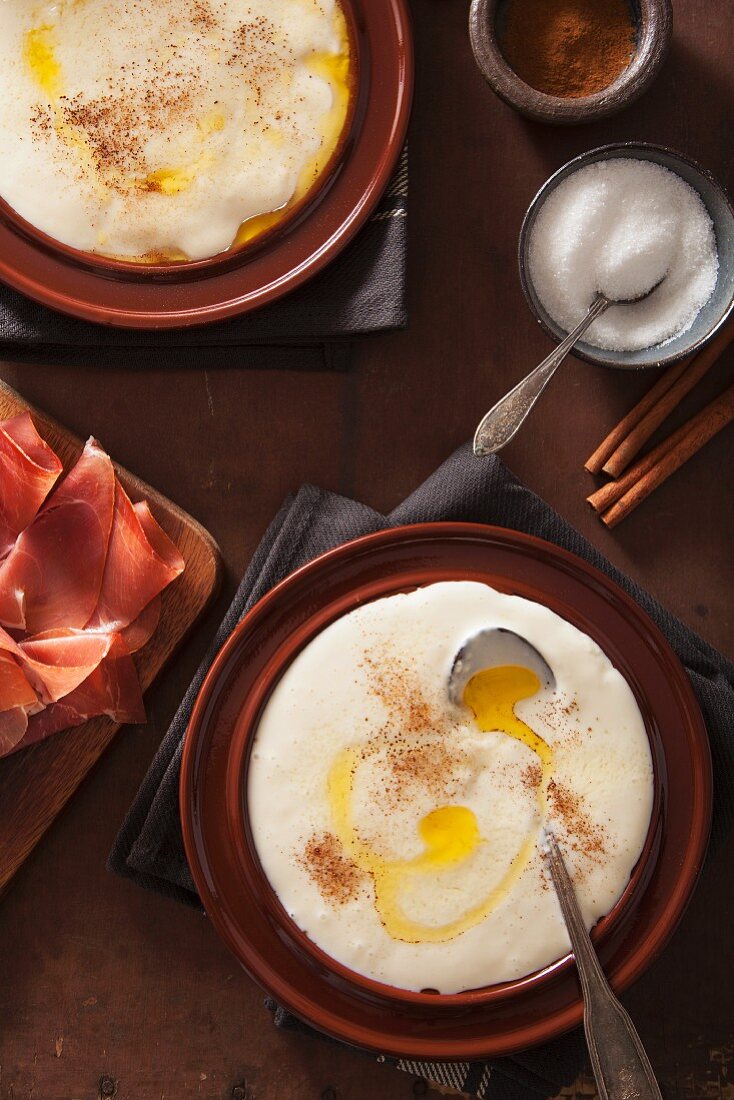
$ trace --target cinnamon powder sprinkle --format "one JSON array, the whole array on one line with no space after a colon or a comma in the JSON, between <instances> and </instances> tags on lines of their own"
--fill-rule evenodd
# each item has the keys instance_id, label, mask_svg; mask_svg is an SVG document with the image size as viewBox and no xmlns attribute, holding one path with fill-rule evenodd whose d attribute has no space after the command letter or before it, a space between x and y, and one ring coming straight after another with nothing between
<instances>
[{"instance_id":1,"label":"cinnamon powder sprinkle","mask_svg":"<svg viewBox=\"0 0 734 1100\"><path fill-rule=\"evenodd\" d=\"M583 807L583 799L567 787L551 779L548 785L548 798L553 815L557 818L565 835L564 844L576 853L598 863L602 862L607 849L608 839L606 831L592 820Z\"/></svg>"},{"instance_id":2,"label":"cinnamon powder sprinkle","mask_svg":"<svg viewBox=\"0 0 734 1100\"><path fill-rule=\"evenodd\" d=\"M447 726L445 714L426 697L411 664L393 653L387 651L383 653L367 653L361 666L367 672L369 686L374 695L381 701L387 712L385 725L360 751L362 762L382 751L385 755L386 768L381 776L380 797L393 806L411 802L416 790L429 793L437 804L453 795L459 787L458 769L467 761L467 751Z\"/></svg>"},{"instance_id":3,"label":"cinnamon powder sprinkle","mask_svg":"<svg viewBox=\"0 0 734 1100\"><path fill-rule=\"evenodd\" d=\"M182 86L155 87L146 83L137 92L119 96L107 95L85 101L80 94L61 103L61 116L65 122L84 134L93 161L98 172L105 175L115 171L124 172L145 171L144 136L138 129L139 118L145 118L148 130L163 131L189 112L192 104L192 91Z\"/></svg>"},{"instance_id":4,"label":"cinnamon powder sprinkle","mask_svg":"<svg viewBox=\"0 0 734 1100\"><path fill-rule=\"evenodd\" d=\"M391 723L399 725L404 733L417 733L436 727L442 719L440 715L436 715L417 683L414 670L408 663L402 663L391 654L382 657L369 655L365 656L363 663L370 675L370 689L387 709Z\"/></svg>"},{"instance_id":5,"label":"cinnamon powder sprinkle","mask_svg":"<svg viewBox=\"0 0 734 1100\"><path fill-rule=\"evenodd\" d=\"M279 42L273 25L266 17L258 17L240 25L234 35L234 48L231 52L227 61L227 65L246 67L251 90L257 107L262 106L264 90L272 84L280 72L295 61L295 55L285 42ZM275 116L279 122L282 116Z\"/></svg>"},{"instance_id":6,"label":"cinnamon powder sprinkle","mask_svg":"<svg viewBox=\"0 0 734 1100\"><path fill-rule=\"evenodd\" d=\"M216 17L209 4L204 0L192 0L191 22L195 26L210 30L217 26Z\"/></svg>"},{"instance_id":7,"label":"cinnamon powder sprinkle","mask_svg":"<svg viewBox=\"0 0 734 1100\"><path fill-rule=\"evenodd\" d=\"M457 767L465 760L466 755L459 747L435 741L424 744L412 745L390 745L387 750L387 759L390 770L385 779L383 797L395 804L410 800L410 791L417 787L428 792L436 803L450 797L457 787L456 774Z\"/></svg>"},{"instance_id":8,"label":"cinnamon powder sprinkle","mask_svg":"<svg viewBox=\"0 0 734 1100\"><path fill-rule=\"evenodd\" d=\"M317 887L324 900L343 905L357 897L365 875L345 852L339 839L332 833L327 832L319 836L314 835L307 842L300 861Z\"/></svg>"},{"instance_id":9,"label":"cinnamon powder sprinkle","mask_svg":"<svg viewBox=\"0 0 734 1100\"><path fill-rule=\"evenodd\" d=\"M72 90L52 104L39 101L33 108L29 120L34 141L51 141L61 136L62 145L76 139L88 153L88 163L80 163L79 180L90 175L115 191L130 198L137 192L162 190L155 182L144 178L158 166L149 162L147 147L151 135L168 141L196 126L201 106L210 96L219 58L241 78L242 94L254 108L253 126L262 127L268 123L265 98L295 59L295 54L270 20L261 16L243 20L232 33L208 0L179 0L178 4L169 3L170 13L160 39L150 44L148 56L140 62L133 60L106 75L106 86L96 96ZM120 0L129 16L139 15L144 34L146 5L144 0ZM297 131L295 119L280 113L276 121ZM192 62L192 56L213 57L210 67ZM179 43L183 37L191 47L185 52Z\"/></svg>"},{"instance_id":10,"label":"cinnamon powder sprinkle","mask_svg":"<svg viewBox=\"0 0 734 1100\"><path fill-rule=\"evenodd\" d=\"M523 788L528 791L533 792L537 790L541 782L542 776L542 769L539 764L534 763L526 766L521 773L520 778Z\"/></svg>"}]
</instances>

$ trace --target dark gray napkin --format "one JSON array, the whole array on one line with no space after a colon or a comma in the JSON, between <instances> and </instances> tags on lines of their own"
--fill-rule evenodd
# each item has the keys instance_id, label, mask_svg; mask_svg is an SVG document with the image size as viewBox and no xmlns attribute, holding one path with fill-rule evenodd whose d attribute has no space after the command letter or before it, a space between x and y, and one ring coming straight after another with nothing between
<instances>
[{"instance_id":1,"label":"dark gray napkin","mask_svg":"<svg viewBox=\"0 0 734 1100\"><path fill-rule=\"evenodd\" d=\"M387 517L351 500L307 486L285 502L260 544L228 612L179 709L120 832L109 861L110 869L143 885L195 906L200 905L184 855L178 813L178 781L181 747L193 703L210 664L238 621L273 585L317 555L348 540L387 527L426 521L459 520L496 524L543 537L585 558L632 595L663 631L687 669L706 720L712 744L716 790L715 830L719 831L734 820L734 667L618 570L544 502L515 479L497 457L477 460L466 445ZM401 1063L401 1069L500 1100L553 1096L583 1062L583 1044L574 1036L524 1054L482 1065ZM276 1008L276 1024L298 1029L304 1026Z\"/></svg>"},{"instance_id":2,"label":"dark gray napkin","mask_svg":"<svg viewBox=\"0 0 734 1100\"><path fill-rule=\"evenodd\" d=\"M178 365L200 366L200 349L237 349L239 354L219 358L228 365L300 367L305 354L306 366L328 368L342 366L341 357L333 351L333 342L360 334L406 327L407 315L405 303L408 175L406 150L374 214L344 251L320 275L276 303L235 319L204 326L157 331L138 331L85 322L45 308L0 283L0 350L17 354L42 349L94 349L99 365L122 348L127 365L162 365L168 356Z\"/></svg>"}]
</instances>

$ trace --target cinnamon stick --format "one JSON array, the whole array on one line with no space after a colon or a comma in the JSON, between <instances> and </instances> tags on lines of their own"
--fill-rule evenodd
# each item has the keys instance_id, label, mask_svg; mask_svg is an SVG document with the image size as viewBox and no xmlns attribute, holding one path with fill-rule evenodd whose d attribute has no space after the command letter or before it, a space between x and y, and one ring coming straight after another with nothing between
<instances>
[{"instance_id":1,"label":"cinnamon stick","mask_svg":"<svg viewBox=\"0 0 734 1100\"><path fill-rule=\"evenodd\" d=\"M679 428L631 467L618 479L607 482L585 499L589 505L599 514L603 513L615 503L646 474L671 450L687 435L691 428L691 420Z\"/></svg>"},{"instance_id":2,"label":"cinnamon stick","mask_svg":"<svg viewBox=\"0 0 734 1100\"><path fill-rule=\"evenodd\" d=\"M648 456L630 470L625 480L632 484L616 502L600 516L607 527L612 528L624 519L651 493L682 465L734 419L734 382L732 385L669 438L667 450L662 443L656 450L660 452L657 461L650 467Z\"/></svg>"},{"instance_id":3,"label":"cinnamon stick","mask_svg":"<svg viewBox=\"0 0 734 1100\"><path fill-rule=\"evenodd\" d=\"M607 461L632 430L658 401L671 387L683 373L693 360L695 356L690 356L669 367L642 398L606 437L585 463L585 469L591 474L599 474Z\"/></svg>"},{"instance_id":4,"label":"cinnamon stick","mask_svg":"<svg viewBox=\"0 0 734 1100\"><path fill-rule=\"evenodd\" d=\"M617 477L622 473L659 426L688 392L690 392L711 367L734 338L734 324L728 324L723 327L710 344L698 353L665 393L651 407L616 448L602 467L603 471L613 477Z\"/></svg>"}]
</instances>

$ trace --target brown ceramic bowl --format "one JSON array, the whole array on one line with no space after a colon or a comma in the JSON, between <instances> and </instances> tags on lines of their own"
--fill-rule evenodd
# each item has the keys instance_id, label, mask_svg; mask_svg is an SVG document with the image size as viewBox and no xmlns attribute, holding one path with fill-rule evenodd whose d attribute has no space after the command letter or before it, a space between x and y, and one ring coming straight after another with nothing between
<instances>
[{"instance_id":1,"label":"brown ceramic bowl","mask_svg":"<svg viewBox=\"0 0 734 1100\"><path fill-rule=\"evenodd\" d=\"M234 249L208 260L187 263L143 264L119 261L67 247L31 226L0 199L0 280L46 306L89 321L139 329L157 329L196 325L226 319L275 301L316 274L344 248L372 213L395 167L404 142L410 110L413 80L413 54L407 0L341 0L349 22L357 69L351 120L331 168L301 206L271 233L240 249Z\"/></svg>"},{"instance_id":2,"label":"brown ceramic bowl","mask_svg":"<svg viewBox=\"0 0 734 1100\"><path fill-rule=\"evenodd\" d=\"M471 524L445 523L394 529L348 543L296 572L264 598L237 627L216 660L199 694L184 746L181 774L182 823L187 854L202 901L216 928L250 975L290 1011L334 1037L385 1053L417 1058L467 1060L497 1056L546 1040L580 1023L582 1012L577 981L568 958L516 982L449 996L403 992L355 974L317 949L286 915L261 870L250 834L245 794L249 754L260 714L275 683L298 651L327 624L361 603L439 580L474 579L545 604L594 638L631 684L646 723L655 769L655 806L645 849L622 899L594 931L598 952L615 989L623 989L645 969L669 938L692 892L705 852L711 813L711 765L705 727L686 674L663 637L639 607L611 581L578 558L546 542L513 531Z\"/></svg>"},{"instance_id":3,"label":"brown ceramic bowl","mask_svg":"<svg viewBox=\"0 0 734 1100\"><path fill-rule=\"evenodd\" d=\"M475 59L482 74L495 93L518 112L534 120L566 125L590 122L616 113L641 96L655 79L666 57L672 36L672 0L629 0L636 27L636 44L631 62L608 87L592 95L575 98L564 98L546 94L530 86L511 68L500 49L500 33L506 0L472 0L470 12L470 37ZM532 25L528 24L528 36L532 35Z\"/></svg>"}]
</instances>

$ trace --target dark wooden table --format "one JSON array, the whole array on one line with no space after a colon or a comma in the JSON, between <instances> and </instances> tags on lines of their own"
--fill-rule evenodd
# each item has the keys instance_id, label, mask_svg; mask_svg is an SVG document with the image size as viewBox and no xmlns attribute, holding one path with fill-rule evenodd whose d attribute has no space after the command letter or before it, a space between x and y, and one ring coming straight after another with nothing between
<instances>
[{"instance_id":1,"label":"dark wooden table","mask_svg":"<svg viewBox=\"0 0 734 1100\"><path fill-rule=\"evenodd\" d=\"M23 394L84 436L93 430L116 458L182 505L209 528L221 545L228 570L221 600L150 695L148 726L125 730L20 873L0 906L0 1099L5 1100L82 1100L114 1094L121 1100L248 1097L264 1100L404 1098L424 1094L424 1085L351 1052L283 1035L273 1029L259 990L241 973L202 916L108 875L103 865L119 824L255 545L284 495L306 479L389 510L471 434L479 414L550 349L523 302L515 264L516 238L524 208L545 177L572 155L609 140L648 139L691 153L734 189L730 123L733 93L731 0L678 0L673 54L655 87L641 102L609 122L564 131L526 123L492 96L473 66L466 32L467 0L415 0L418 84L411 133L410 330L360 342L349 373L270 373L237 368L198 370L91 369L80 351L70 363L3 364L0 374ZM590 451L651 379L606 372L571 361L561 373L519 439L505 452L509 466L620 565L711 642L733 656L731 432L717 438L614 533L604 531L583 502L590 483L581 466ZM625 997L670 1097L734 1096L733 938L731 934L734 843L730 837L712 858L676 937L647 975ZM732 352L685 407L692 412L732 374ZM587 1078L568 1095L594 1096Z\"/></svg>"}]
</instances>

